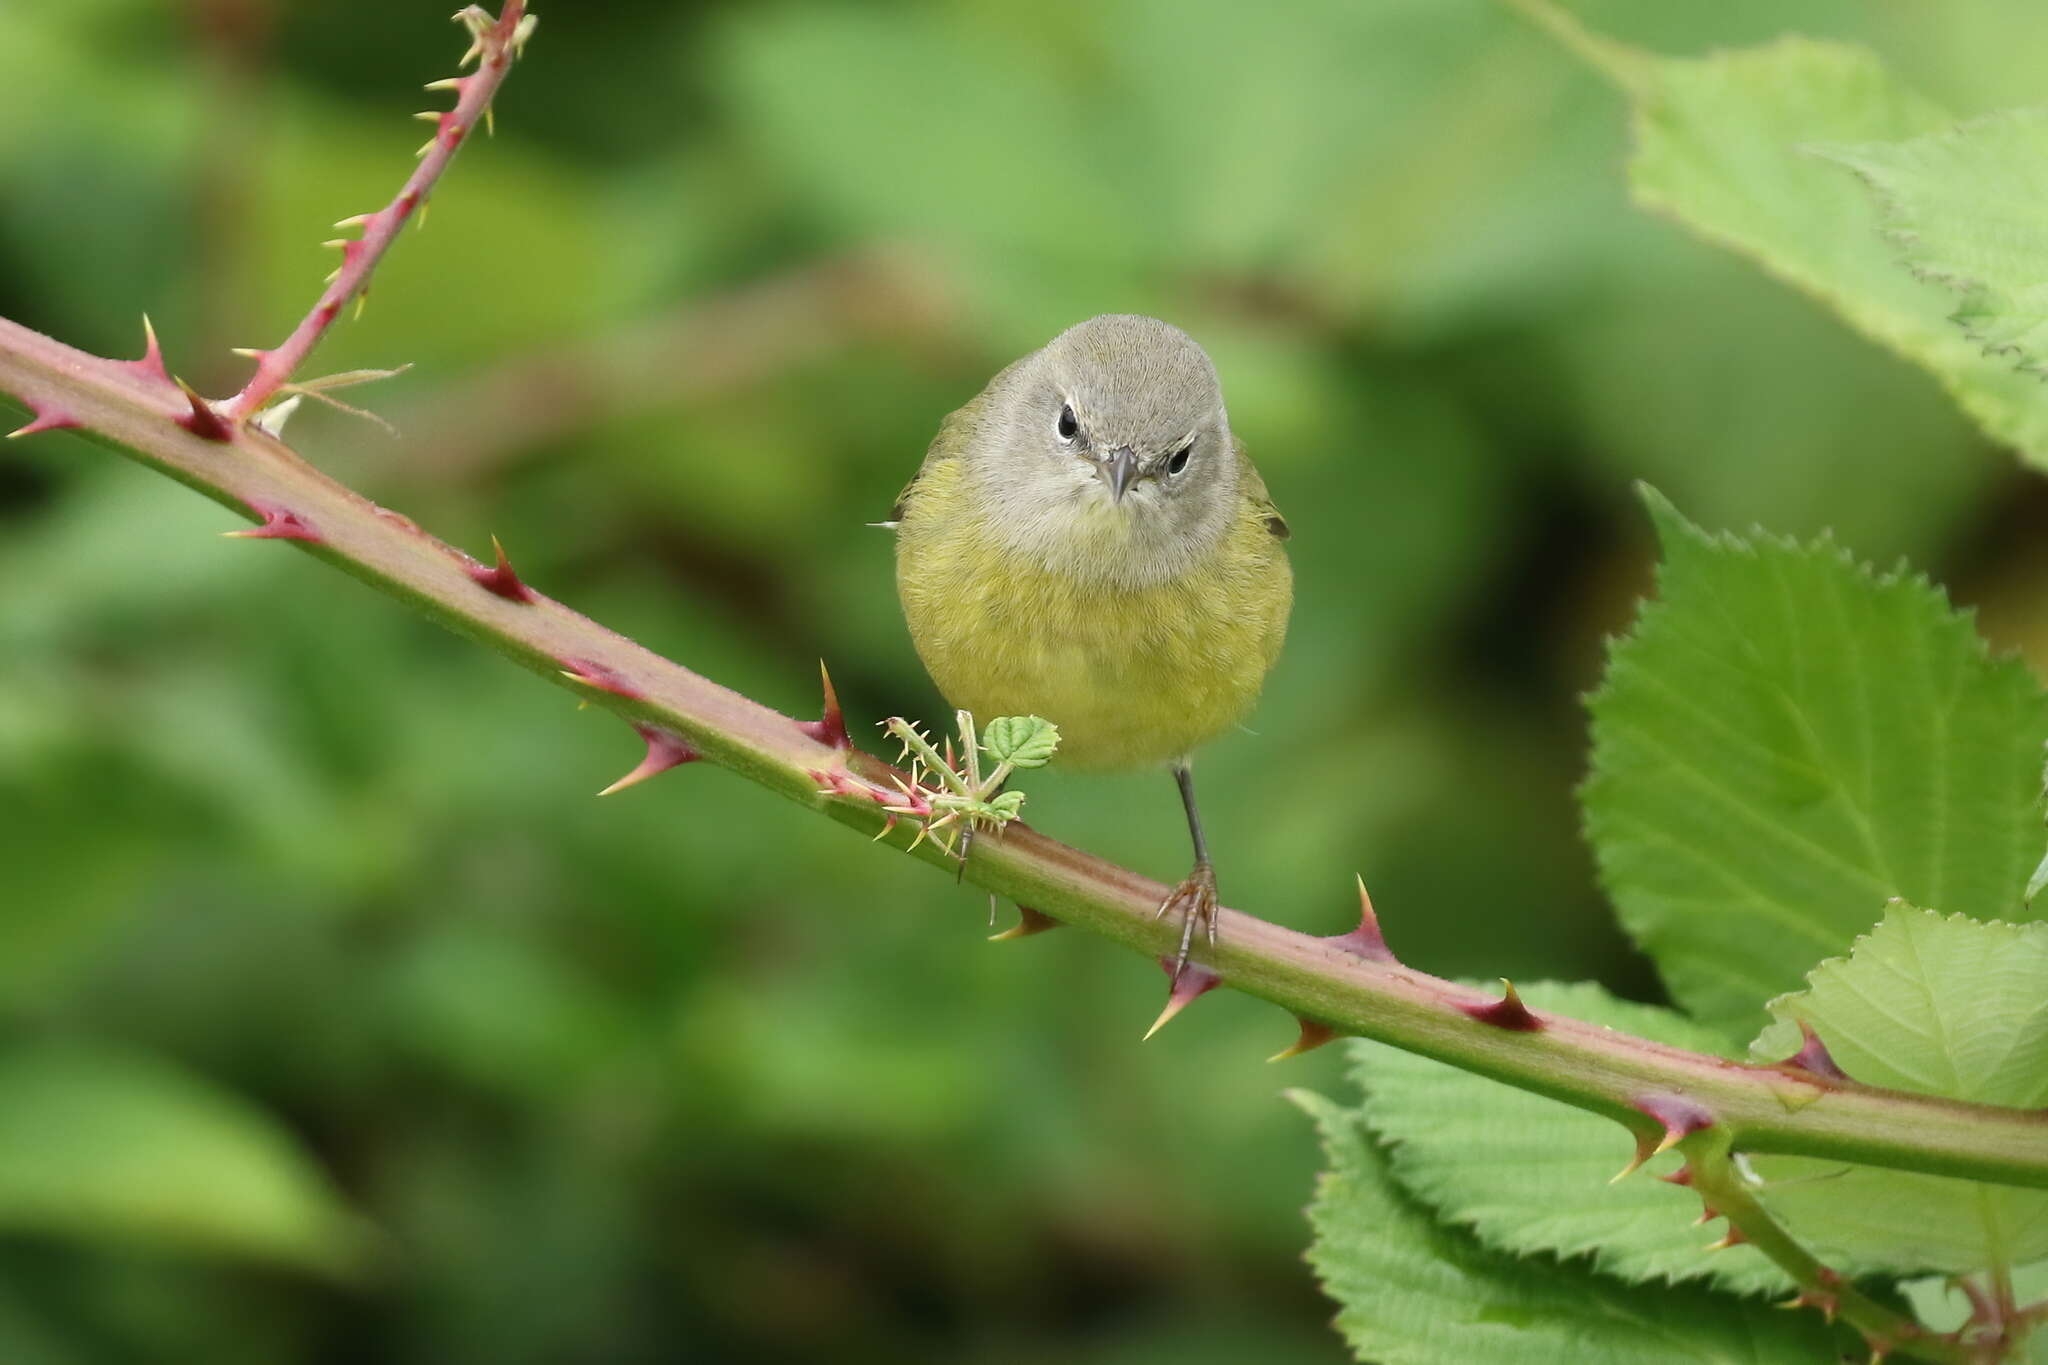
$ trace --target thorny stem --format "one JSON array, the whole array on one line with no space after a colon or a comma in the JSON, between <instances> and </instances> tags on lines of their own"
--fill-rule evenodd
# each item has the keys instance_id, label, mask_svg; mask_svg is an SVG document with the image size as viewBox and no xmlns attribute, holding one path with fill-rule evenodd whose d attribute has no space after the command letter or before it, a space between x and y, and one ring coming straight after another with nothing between
<instances>
[{"instance_id":1,"label":"thorny stem","mask_svg":"<svg viewBox=\"0 0 2048 1365\"><path fill-rule=\"evenodd\" d=\"M524 601L480 586L484 566L314 469L269 433L247 424L214 440L188 429L182 394L172 385L0 319L0 388L36 412L36 428L78 427L237 511L273 526L285 515L305 531L297 545L560 684L566 671L585 699L685 739L700 755L873 836L885 818L877 804L820 791L819 773L847 772L886 786L892 771L878 759L812 738L791 719L705 679L535 592ZM1737 1150L1804 1155L2048 1189L2048 1114L1872 1088L1800 1068L1753 1066L1676 1049L1538 1010L1508 1014L1480 992L1368 954L1353 935L1320 939L1226 909L1211 966L1231 985L1343 1033L1372 1038L1615 1118L1647 1143L1665 1132L1657 1101L1677 1097L1725 1128ZM1172 928L1151 918L1164 886L1050 839L1019 823L1000 844L981 844L967 874L977 885L1155 957L1170 947ZM922 856L951 870L943 852L929 847Z\"/></svg>"},{"instance_id":2,"label":"thorny stem","mask_svg":"<svg viewBox=\"0 0 2048 1365\"><path fill-rule=\"evenodd\" d=\"M960 797L970 797L976 794L968 779L940 754L913 724L900 718L892 717L886 724L887 733L902 744L904 757L914 757L925 771L937 776L951 793ZM972 763L971 750L967 762Z\"/></svg>"},{"instance_id":3,"label":"thorny stem","mask_svg":"<svg viewBox=\"0 0 2048 1365\"><path fill-rule=\"evenodd\" d=\"M465 10L484 59L399 201L371 219L334 283L287 343L263 357L251 384L217 412L174 383L163 369L153 338L142 362L104 360L0 318L0 386L35 414L19 433L75 427L262 524L248 535L295 540L303 549L628 720L667 756L654 770L701 756L873 837L891 817L867 791L887 792L895 770L848 745L834 704L823 722L800 722L721 687L527 588L504 562L489 568L322 474L248 417L284 383L390 241L460 142L495 88L522 35L523 0L510 0L497 20ZM1827 1289L1850 1320L1890 1348L1941 1361L1965 1361L1959 1346L1850 1293L1771 1221L1726 1160L1731 1151L1793 1154L2048 1189L2048 1115L1868 1087L1803 1064L1749 1065L1685 1051L1524 1007L1511 990L1501 1001L1399 964L1386 948L1368 902L1358 930L1321 939L1223 909L1219 946L1176 992L1191 1000L1218 980L1291 1011L1302 1024L1297 1052L1343 1034L1367 1037L1616 1119L1635 1135L1639 1159L1681 1140L1696 1157L1703 1195L1812 1293ZM1015 824L1004 840L980 843L966 873L978 886L1157 958L1173 949L1174 928L1153 918L1167 888ZM956 860L932 843L915 854L951 872ZM895 846L918 845L926 829L893 831Z\"/></svg>"},{"instance_id":4,"label":"thorny stem","mask_svg":"<svg viewBox=\"0 0 2048 1365\"><path fill-rule=\"evenodd\" d=\"M237 426L258 411L293 375L352 297L366 291L369 275L415 213L424 213L428 194L488 108L531 27L524 14L526 0L507 0L495 21L473 4L455 15L473 34L472 50L480 59L477 72L434 84L458 91L456 107L437 116L434 136L422 149L422 159L392 202L380 211L343 223L361 226L360 239L334 243L342 252L342 263L313 307L282 344L271 350L253 352L257 368L242 390L220 405L220 416Z\"/></svg>"},{"instance_id":5,"label":"thorny stem","mask_svg":"<svg viewBox=\"0 0 2048 1365\"><path fill-rule=\"evenodd\" d=\"M1817 1308L1831 1319L1837 1315L1859 1331L1878 1355L1898 1353L1947 1365L1972 1365L1981 1358L1957 1338L1935 1335L1917 1321L1874 1300L1816 1258L1781 1226L1762 1204L1734 1161L1727 1133L1709 1128L1689 1138L1679 1148L1686 1155L1685 1181L1700 1196L1710 1215L1724 1218L1732 1231L1729 1238L1716 1246L1750 1243L1791 1276L1801 1292L1785 1306Z\"/></svg>"}]
</instances>

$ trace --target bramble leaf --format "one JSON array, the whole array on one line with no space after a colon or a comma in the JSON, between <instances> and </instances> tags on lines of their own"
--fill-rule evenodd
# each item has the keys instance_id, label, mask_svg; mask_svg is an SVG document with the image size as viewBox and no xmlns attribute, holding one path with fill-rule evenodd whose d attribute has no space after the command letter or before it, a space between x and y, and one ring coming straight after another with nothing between
<instances>
[{"instance_id":1,"label":"bramble leaf","mask_svg":"<svg viewBox=\"0 0 2048 1365\"><path fill-rule=\"evenodd\" d=\"M1868 1084L2021 1108L2048 1106L2048 925L1988 923L1896 906L1845 958L1831 959L1810 972L1808 989L1771 1002L1774 1023L1753 1044L1754 1056L1776 1060L1799 1047L1798 1021L1811 1025L1847 1076ZM1837 1264L1860 1271L1967 1273L2048 1258L2048 1192L1794 1157L1755 1157L1751 1164L1767 1183L1763 1200L1793 1233Z\"/></svg>"},{"instance_id":2,"label":"bramble leaf","mask_svg":"<svg viewBox=\"0 0 2048 1365\"><path fill-rule=\"evenodd\" d=\"M1825 145L1814 150L1859 172L1875 192L1886 228L1913 272L1959 291L1964 298L1953 319L1971 340L1993 353L2005 353L1999 363L2039 370L2048 358L2048 174L2048 107L2008 111L1902 142Z\"/></svg>"},{"instance_id":3,"label":"bramble leaf","mask_svg":"<svg viewBox=\"0 0 2048 1365\"><path fill-rule=\"evenodd\" d=\"M1719 1234L1696 1226L1702 1202L1692 1191L1652 1178L1678 1169L1683 1159L1674 1151L1654 1158L1645 1171L1610 1185L1635 1150L1628 1133L1608 1118L1407 1052L1360 1040L1350 1043L1353 1073L1370 1097L1363 1118L1385 1145L1390 1170L1402 1188L1448 1222L1470 1228L1486 1246L1514 1254L1586 1255L1598 1271L1631 1281L1707 1281L1734 1292L1786 1294L1796 1288L1785 1274L1749 1245L1709 1254L1705 1248ZM1725 1056L1735 1055L1729 1040L1665 1008L1617 1000L1593 983L1536 983L1520 991L1530 1005L1690 1050Z\"/></svg>"},{"instance_id":4,"label":"bramble leaf","mask_svg":"<svg viewBox=\"0 0 2048 1365\"><path fill-rule=\"evenodd\" d=\"M1895 142L1940 132L1955 123L1950 113L1897 81L1870 50L1791 36L1766 45L1696 58L1667 58L1590 34L1541 0L1522 2L1545 13L1573 50L1614 79L1631 99L1635 146L1628 177L1636 200L1719 244L1751 257L1765 270L1823 302L1861 333L1929 371L1984 430L2037 465L2048 465L2048 397L2034 377L2016 372L2010 359L1987 355L1950 320L1954 301L1940 287L1899 268L1896 247L1882 236L1877 209L1851 177L1812 153L1815 145ZM2016 292L2011 297L2029 308L2041 304L2038 293Z\"/></svg>"},{"instance_id":5,"label":"bramble leaf","mask_svg":"<svg viewBox=\"0 0 2048 1365\"><path fill-rule=\"evenodd\" d=\"M1637 1365L1643 1361L1761 1365L1834 1359L1844 1341L1815 1314L1784 1313L1759 1300L1737 1298L1692 1287L1628 1285L1586 1269L1540 1258L1522 1259L1482 1246L1468 1231L1443 1225L1398 1188L1359 1111L1297 1091L1291 1096L1316 1121L1329 1161L1308 1214L1316 1235L1307 1257L1326 1290L1338 1303L1337 1325L1358 1357L1382 1365L1468 1365L1472 1361L1535 1362L1572 1361L1576 1365Z\"/></svg>"},{"instance_id":6,"label":"bramble leaf","mask_svg":"<svg viewBox=\"0 0 2048 1365\"><path fill-rule=\"evenodd\" d=\"M1655 960L1678 1003L1703 1021L1739 1037L1758 1028L1763 1001L1800 985L1808 966L1845 950L1894 897L1983 918L2036 918L2021 896L2040 851L2038 758L2048 723L2048 696L2018 660L1992 658L1968 621L1920 576L1874 573L1834 544L1706 534L1653 492L1645 494L1664 548L1657 601L1645 605L1633 634L1612 647L1607 674L1591 705L1594 751L1581 803L1604 882L1628 930Z\"/></svg>"}]
</instances>

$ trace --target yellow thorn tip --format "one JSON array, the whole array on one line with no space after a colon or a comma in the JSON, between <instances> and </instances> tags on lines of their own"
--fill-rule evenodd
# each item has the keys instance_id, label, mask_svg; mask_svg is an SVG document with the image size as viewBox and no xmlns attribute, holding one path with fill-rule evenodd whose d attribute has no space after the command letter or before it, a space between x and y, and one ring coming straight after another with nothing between
<instances>
[{"instance_id":1,"label":"yellow thorn tip","mask_svg":"<svg viewBox=\"0 0 2048 1365\"><path fill-rule=\"evenodd\" d=\"M1147 1041L1168 1023L1172 1021L1185 1007L1191 997L1173 996L1159 1015L1143 1035L1140 1042Z\"/></svg>"}]
</instances>

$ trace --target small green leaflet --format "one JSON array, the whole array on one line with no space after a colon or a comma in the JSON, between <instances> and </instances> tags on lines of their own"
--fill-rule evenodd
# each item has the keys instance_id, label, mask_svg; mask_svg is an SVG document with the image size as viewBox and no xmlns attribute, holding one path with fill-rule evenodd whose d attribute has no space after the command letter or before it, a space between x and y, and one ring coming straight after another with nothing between
<instances>
[{"instance_id":1,"label":"small green leaflet","mask_svg":"<svg viewBox=\"0 0 2048 1365\"><path fill-rule=\"evenodd\" d=\"M1654 959L1678 1002L1703 1022L1740 1038L1760 1027L1763 1001L1799 986L1808 966L1844 951L1894 897L1986 918L2032 918L2021 892L2042 851L2038 756L2048 728L2048 696L2018 660L1992 658L1968 621L1920 576L1875 573L1826 539L1806 546L1770 536L1707 535L1656 494L1645 493L1664 550L1656 601L1645 605L1633 633L1613 646L1604 683L1591 701L1593 757L1581 804L1604 882L1628 930Z\"/></svg>"},{"instance_id":2,"label":"small green leaflet","mask_svg":"<svg viewBox=\"0 0 2048 1365\"><path fill-rule=\"evenodd\" d=\"M980 738L983 751L998 765L1006 763L1018 769L1038 768L1050 761L1060 740L1058 729L1053 723L1037 716L1015 717L996 717L983 728Z\"/></svg>"},{"instance_id":3,"label":"small green leaflet","mask_svg":"<svg viewBox=\"0 0 2048 1365\"><path fill-rule=\"evenodd\" d=\"M1780 1058L1799 1047L1798 1020L1812 1026L1846 1075L1868 1084L2035 1110L2048 1104L2048 925L1985 923L1897 906L1847 956L1823 963L1810 974L1810 988L1770 1003L1775 1020L1751 1049L1757 1058ZM1768 1183L1763 1200L1794 1234L1834 1264L1857 1271L1964 1273L2048 1258L2048 1193L1797 1157L1755 1157L1751 1164Z\"/></svg>"},{"instance_id":4,"label":"small green leaflet","mask_svg":"<svg viewBox=\"0 0 2048 1365\"><path fill-rule=\"evenodd\" d=\"M2030 108L1993 115L1945 131L1899 142L1825 145L1815 150L1862 174L1878 198L1886 227L1913 271L1961 292L1962 303L1954 318L1971 339L1993 353L2010 353L2005 362L2039 370L2048 358L2048 108Z\"/></svg>"},{"instance_id":5,"label":"small green leaflet","mask_svg":"<svg viewBox=\"0 0 2048 1365\"><path fill-rule=\"evenodd\" d=\"M1797 1286L1750 1245L1709 1253L1705 1249L1721 1231L1696 1225L1702 1203L1694 1192L1653 1178L1679 1168L1680 1155L1666 1152L1637 1175L1609 1184L1635 1151L1631 1137L1612 1120L1429 1059L1357 1039L1349 1044L1355 1077L1370 1098L1363 1118L1385 1145L1389 1169L1402 1188L1451 1223L1471 1228L1486 1246L1514 1254L1589 1255L1593 1268L1629 1281L1703 1280L1736 1292L1790 1294ZM1736 1055L1731 1041L1664 1008L1616 1000L1595 983L1537 983L1520 990L1528 1004L1690 1050L1724 1056Z\"/></svg>"},{"instance_id":6,"label":"small green leaflet","mask_svg":"<svg viewBox=\"0 0 2048 1365\"><path fill-rule=\"evenodd\" d=\"M1763 1301L1684 1287L1632 1285L1545 1257L1522 1259L1484 1247L1468 1231L1443 1225L1397 1187L1358 1110L1298 1091L1291 1097L1316 1121L1329 1162L1308 1213L1316 1236L1307 1258L1339 1309L1336 1324L1360 1360L1382 1365L1468 1365L1481 1361L1510 1365L1640 1365L1647 1361L1725 1365L1805 1365L1838 1358L1852 1340L1825 1325L1818 1314L1784 1312Z\"/></svg>"}]
</instances>

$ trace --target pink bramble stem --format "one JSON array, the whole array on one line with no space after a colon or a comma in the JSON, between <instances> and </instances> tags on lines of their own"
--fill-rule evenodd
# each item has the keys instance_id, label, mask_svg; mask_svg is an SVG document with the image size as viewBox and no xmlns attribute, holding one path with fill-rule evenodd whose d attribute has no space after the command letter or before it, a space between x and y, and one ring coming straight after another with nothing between
<instances>
[{"instance_id":1,"label":"pink bramble stem","mask_svg":"<svg viewBox=\"0 0 2048 1365\"><path fill-rule=\"evenodd\" d=\"M371 273L412 216L423 209L428 195L480 119L488 117L489 105L532 29L533 19L525 13L526 0L506 0L497 19L473 4L454 17L469 30L473 41L461 64L480 58L476 72L432 83L428 88L457 91L455 108L433 116L436 134L420 151L421 161L391 204L374 213L344 220L336 226L361 228L360 238L329 243L342 251L342 263L309 313L280 345L271 350L244 352L257 360L255 371L243 389L220 405L219 416L237 426L259 411L292 376L351 299L365 292Z\"/></svg>"}]
</instances>

